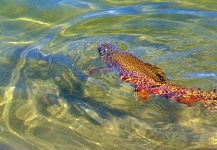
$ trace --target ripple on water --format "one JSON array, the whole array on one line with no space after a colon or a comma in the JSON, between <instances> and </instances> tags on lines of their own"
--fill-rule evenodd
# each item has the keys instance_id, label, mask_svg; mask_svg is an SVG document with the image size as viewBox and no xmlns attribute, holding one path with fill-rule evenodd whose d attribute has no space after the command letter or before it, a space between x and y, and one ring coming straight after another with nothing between
<instances>
[{"instance_id":1,"label":"ripple on water","mask_svg":"<svg viewBox=\"0 0 217 150\"><path fill-rule=\"evenodd\" d=\"M164 69L169 79L187 86L199 86L205 89L217 86L215 82L217 73L216 62L216 17L216 13L206 3L207 11L199 8L204 8L201 1L197 2L197 10L190 7L194 2L171 3L157 2L148 3L139 1L126 1L122 2L106 1L93 2L75 1L60 1L52 3L44 1L38 8L34 8L33 12L38 9L41 18L50 22L58 20L55 24L36 21L38 17L30 19L19 19L19 25L16 24L18 20L12 20L13 33L4 26L7 31L2 35L7 35L3 42L8 51L1 52L10 59L0 60L0 109L2 113L0 124L0 131L2 135L0 141L0 147L13 149L17 148L26 149L38 147L34 149L157 149L196 148L200 149L209 148L216 148L216 119L217 115L200 106L188 107L184 105L171 102L155 96L151 97L149 101L143 104L136 102L133 93L133 88L128 84L121 82L118 78L118 73L114 71L106 72L91 76L87 74L90 69L105 65L99 57L97 50L97 43L101 41L115 44L123 51L130 52L145 61L159 66ZM51 12L52 8L61 10ZM3 25L9 25L7 20ZM19 5L21 12L25 12ZM72 10L80 10L73 13ZM22 29L18 28L24 24ZM66 12L70 12L68 17ZM19 11L16 7L15 12ZM10 147L12 142L14 146Z\"/></svg>"}]
</instances>

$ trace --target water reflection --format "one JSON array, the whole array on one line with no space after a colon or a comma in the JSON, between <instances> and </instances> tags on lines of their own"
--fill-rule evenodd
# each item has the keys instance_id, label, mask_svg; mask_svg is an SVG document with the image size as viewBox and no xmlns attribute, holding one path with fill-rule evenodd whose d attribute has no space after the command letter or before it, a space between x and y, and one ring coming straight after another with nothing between
<instances>
[{"instance_id":1,"label":"water reflection","mask_svg":"<svg viewBox=\"0 0 217 150\"><path fill-rule=\"evenodd\" d=\"M126 1L122 4L113 1L99 2L99 3L80 1L64 1L41 3L39 7L30 11L30 6L35 6L35 3L26 3L24 9L16 8L11 14L5 15L9 10L3 9L3 14L7 19L1 17L2 35L0 65L0 110L1 114L0 125L0 148L5 149L138 149L156 149L197 148L201 149L216 148L216 113L212 113L200 106L191 107L169 102L158 97L153 97L144 104L137 103L133 95L133 89L130 85L122 83L118 78L117 72L108 72L93 76L86 75L89 69L102 66L103 62L98 58L97 45L99 41L111 42L117 45L121 50L131 52L143 60L162 67L170 79L187 86L197 86L205 89L217 87L215 75L217 74L216 61L215 43L216 36L215 32L216 26L216 13L210 10L197 10L179 9L186 6L186 1L182 4L174 3L145 3ZM23 18L22 14L27 14L28 10L33 13L29 17ZM65 17L62 18L63 7L65 11ZM127 5L122 8L118 5ZM69 10L73 7L78 9ZM34 16L37 11L41 12ZM115 5L114 9L109 7ZM132 5L136 3L140 5Z\"/></svg>"}]
</instances>

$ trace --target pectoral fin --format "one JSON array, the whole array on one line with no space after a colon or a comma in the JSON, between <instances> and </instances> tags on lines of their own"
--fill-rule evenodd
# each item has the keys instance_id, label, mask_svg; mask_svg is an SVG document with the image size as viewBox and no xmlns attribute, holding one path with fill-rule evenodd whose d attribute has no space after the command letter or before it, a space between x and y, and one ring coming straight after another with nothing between
<instances>
[{"instance_id":1,"label":"pectoral fin","mask_svg":"<svg viewBox=\"0 0 217 150\"><path fill-rule=\"evenodd\" d=\"M109 70L113 69L113 68L109 66L105 66L103 67L92 69L90 70L88 74L91 75L95 74Z\"/></svg>"},{"instance_id":2,"label":"pectoral fin","mask_svg":"<svg viewBox=\"0 0 217 150\"><path fill-rule=\"evenodd\" d=\"M136 87L134 91L134 96L136 97L137 101L142 102L144 102L148 100L150 96L150 92L149 94L144 88L140 87Z\"/></svg>"}]
</instances>

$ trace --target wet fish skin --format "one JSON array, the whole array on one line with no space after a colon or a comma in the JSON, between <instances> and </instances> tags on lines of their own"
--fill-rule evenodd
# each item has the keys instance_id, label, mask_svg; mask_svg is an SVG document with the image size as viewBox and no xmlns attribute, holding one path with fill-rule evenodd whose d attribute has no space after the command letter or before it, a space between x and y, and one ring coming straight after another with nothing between
<instances>
[{"instance_id":1,"label":"wet fish skin","mask_svg":"<svg viewBox=\"0 0 217 150\"><path fill-rule=\"evenodd\" d=\"M212 111L217 111L217 90L215 89L209 92L203 91L199 88L189 88L178 85L168 81L165 74L161 68L151 64L144 62L135 56L131 54L126 52L120 51L116 45L107 43L103 43L99 42L98 45L98 51L101 58L107 65L103 67L93 69L89 71L89 74L93 74L113 69L117 70L119 73L119 78L124 82L130 83L135 87L134 94L136 98L139 102L143 102L147 101L152 94L160 96L172 101L185 104L189 106L193 106L195 102L199 103L207 108Z\"/></svg>"}]
</instances>

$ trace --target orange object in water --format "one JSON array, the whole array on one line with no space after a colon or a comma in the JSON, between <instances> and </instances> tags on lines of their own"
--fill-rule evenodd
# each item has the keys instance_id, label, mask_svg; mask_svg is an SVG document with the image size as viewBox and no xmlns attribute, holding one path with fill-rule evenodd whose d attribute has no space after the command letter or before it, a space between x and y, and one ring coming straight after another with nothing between
<instances>
[{"instance_id":1,"label":"orange object in water","mask_svg":"<svg viewBox=\"0 0 217 150\"><path fill-rule=\"evenodd\" d=\"M217 90L215 89L211 91L207 92L203 91L198 88L189 88L183 87L167 81L166 77L162 69L154 65L144 62L133 55L129 53L125 52L119 50L118 47L112 44L104 43L98 43L98 51L102 60L107 64L105 67L98 68L90 70L88 74L93 74L107 70L114 69L119 72L119 78L124 82L130 83L135 87L134 94L136 98L139 102L143 102L147 101L152 94L154 94L179 103L183 103L189 106L193 106L194 103L197 102L204 106L212 111L217 111Z\"/></svg>"}]
</instances>

